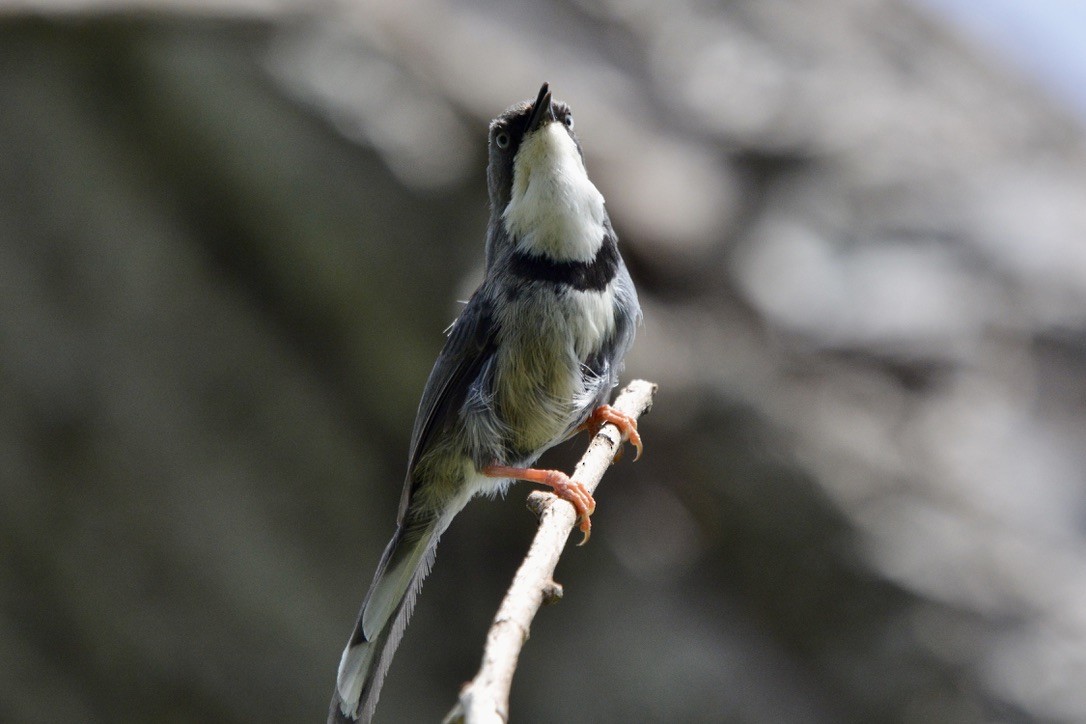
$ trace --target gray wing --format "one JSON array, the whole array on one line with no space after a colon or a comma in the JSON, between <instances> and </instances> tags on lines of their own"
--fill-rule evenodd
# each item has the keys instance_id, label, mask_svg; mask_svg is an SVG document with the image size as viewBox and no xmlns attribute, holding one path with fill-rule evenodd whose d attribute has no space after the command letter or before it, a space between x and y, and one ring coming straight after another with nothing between
<instances>
[{"instance_id":1,"label":"gray wing","mask_svg":"<svg viewBox=\"0 0 1086 724\"><path fill-rule=\"evenodd\" d=\"M642 313L634 285L624 261L620 258L615 288L616 318L616 328L610 352L616 381L624 366L624 358L632 345L637 328L642 322Z\"/></svg>"},{"instance_id":2,"label":"gray wing","mask_svg":"<svg viewBox=\"0 0 1086 724\"><path fill-rule=\"evenodd\" d=\"M436 437L456 423L470 386L495 353L496 325L490 300L480 287L454 324L431 372L420 402L412 434L407 474L398 518L402 522L416 484L412 473L418 461Z\"/></svg>"},{"instance_id":3,"label":"gray wing","mask_svg":"<svg viewBox=\"0 0 1086 724\"><path fill-rule=\"evenodd\" d=\"M596 376L607 381L603 389L604 396L616 384L624 368L624 358L632 345L636 331L642 320L642 314L634 285L625 265L620 256L615 283L615 331L601 346L599 350L585 361L585 367Z\"/></svg>"},{"instance_id":4,"label":"gray wing","mask_svg":"<svg viewBox=\"0 0 1086 724\"><path fill-rule=\"evenodd\" d=\"M597 352L583 362L587 385L595 389L595 397L586 401L586 406L579 411L566 433L570 437L588 417L597 406L607 402L624 369L624 359L633 342L637 327L641 324L642 314L636 292L628 271L620 256L618 272L615 282L615 331L601 346Z\"/></svg>"}]
</instances>

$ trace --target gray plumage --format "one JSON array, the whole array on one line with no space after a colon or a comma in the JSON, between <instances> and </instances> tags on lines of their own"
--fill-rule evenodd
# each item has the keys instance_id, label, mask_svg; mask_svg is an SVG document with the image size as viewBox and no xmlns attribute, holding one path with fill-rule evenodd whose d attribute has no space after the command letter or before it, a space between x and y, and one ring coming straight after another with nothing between
<instances>
[{"instance_id":1,"label":"gray plumage","mask_svg":"<svg viewBox=\"0 0 1086 724\"><path fill-rule=\"evenodd\" d=\"M410 615L418 591L433 562L438 540L453 518L474 495L502 491L510 481L482 474L489 464L528 468L546 450L571 436L609 396L616 383L641 314L635 289L617 248L617 241L598 191L588 178L567 105L553 101L545 83L535 102L514 105L490 124L488 176L491 214L486 243L486 277L452 327L423 392L412 435L408 467L395 533L385 550L342 657L328 722L370 722L384 677Z\"/></svg>"}]
</instances>

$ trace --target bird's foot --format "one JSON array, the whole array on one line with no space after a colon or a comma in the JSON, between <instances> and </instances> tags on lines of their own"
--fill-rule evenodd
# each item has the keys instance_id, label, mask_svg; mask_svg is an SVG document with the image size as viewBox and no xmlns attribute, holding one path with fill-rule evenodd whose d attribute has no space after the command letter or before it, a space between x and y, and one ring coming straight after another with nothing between
<instances>
[{"instance_id":1,"label":"bird's foot","mask_svg":"<svg viewBox=\"0 0 1086 724\"><path fill-rule=\"evenodd\" d=\"M638 432L636 419L605 404L596 408L581 427L589 431L591 437L595 437L603 426L607 424L614 424L620 432L636 450L635 461L641 457L643 450L642 442ZM621 459L624 450L620 447L614 458L614 463Z\"/></svg>"},{"instance_id":2,"label":"bird's foot","mask_svg":"<svg viewBox=\"0 0 1086 724\"><path fill-rule=\"evenodd\" d=\"M595 500L582 483L573 480L563 472L555 470L543 470L531 468L521 468L498 465L489 465L481 471L485 476L499 478L511 478L533 482L550 487L558 497L570 503L577 512L580 523L579 528L584 535L579 545L586 543L590 537L591 523L590 517L595 509Z\"/></svg>"}]
</instances>

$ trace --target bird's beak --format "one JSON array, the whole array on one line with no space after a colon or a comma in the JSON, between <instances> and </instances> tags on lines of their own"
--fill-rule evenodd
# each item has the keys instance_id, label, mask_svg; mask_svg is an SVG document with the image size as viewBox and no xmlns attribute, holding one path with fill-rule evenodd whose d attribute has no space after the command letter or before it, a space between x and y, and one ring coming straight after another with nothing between
<instances>
[{"instance_id":1,"label":"bird's beak","mask_svg":"<svg viewBox=\"0 0 1086 724\"><path fill-rule=\"evenodd\" d=\"M551 103L551 94L549 88L549 84L545 82L541 88L528 122L527 128L525 133L529 133L536 130L546 121L551 121L555 119Z\"/></svg>"}]
</instances>

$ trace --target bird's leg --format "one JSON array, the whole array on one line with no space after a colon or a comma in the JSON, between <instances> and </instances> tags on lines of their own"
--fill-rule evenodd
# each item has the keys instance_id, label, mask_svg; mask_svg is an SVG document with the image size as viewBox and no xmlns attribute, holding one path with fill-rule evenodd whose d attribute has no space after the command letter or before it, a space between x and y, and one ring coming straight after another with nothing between
<instances>
[{"instance_id":1,"label":"bird's leg","mask_svg":"<svg viewBox=\"0 0 1086 724\"><path fill-rule=\"evenodd\" d=\"M580 522L580 529L584 536L579 546L588 541L591 528L590 516L595 511L595 501L583 484L573 480L563 472L555 470L545 470L530 468L520 468L494 464L484 467L481 472L486 476L497 478L508 478L528 481L545 485L553 489L556 495L572 504L578 515Z\"/></svg>"},{"instance_id":2,"label":"bird's leg","mask_svg":"<svg viewBox=\"0 0 1086 724\"><path fill-rule=\"evenodd\" d=\"M641 457L643 450L642 442L638 432L636 419L605 404L597 407L579 429L589 430L590 436L594 438L605 424L614 424L620 432L636 449L635 461ZM614 461L617 462L622 456L621 446L615 456Z\"/></svg>"}]
</instances>

